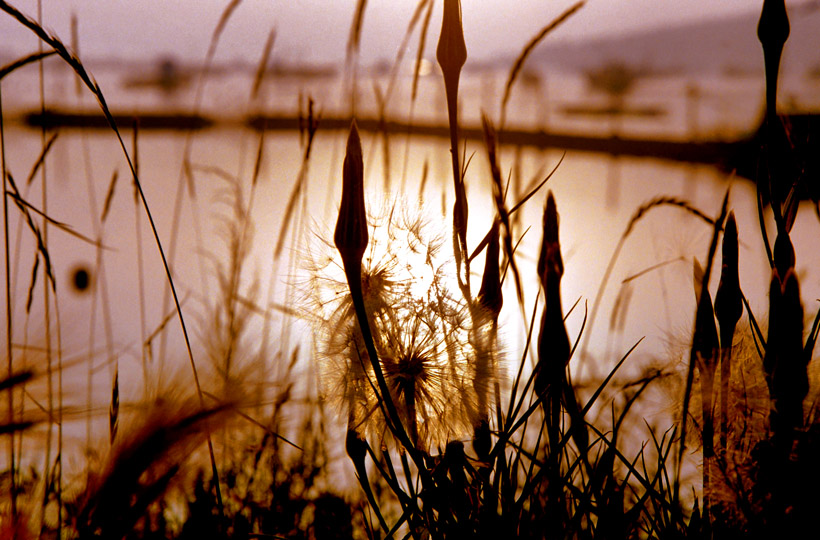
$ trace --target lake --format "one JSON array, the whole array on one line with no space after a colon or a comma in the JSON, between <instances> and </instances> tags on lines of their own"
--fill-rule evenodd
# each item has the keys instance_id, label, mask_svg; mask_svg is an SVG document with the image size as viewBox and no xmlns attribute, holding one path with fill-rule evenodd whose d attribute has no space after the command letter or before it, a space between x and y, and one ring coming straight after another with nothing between
<instances>
[{"instance_id":1,"label":"lake","mask_svg":"<svg viewBox=\"0 0 820 540\"><path fill-rule=\"evenodd\" d=\"M196 109L197 78L168 91L151 84L152 67L90 66L115 114L197 112L216 123L203 131L140 128L135 143L130 125L121 126L124 143L138 166L140 180L176 285L198 366L207 374L216 326L227 322L221 287L234 287L248 311L247 327L237 351L236 370L259 370L261 381L275 385L293 351L298 348L299 391L315 388L314 340L306 294L306 253L327 257L320 238L331 241L339 200L346 131L323 129L322 119L350 117L349 83L339 74L279 73L264 79L258 98L252 100L253 71L219 69L203 83L200 107ZM4 150L7 168L27 202L103 248L50 224L46 235L57 295L49 294L49 319L44 308L43 259L39 262L30 310L26 311L37 246L18 209L10 208L9 236L16 367L31 366L43 371L44 328L50 328L53 349L62 351L64 406L78 427L68 432L76 445L105 436L113 366L118 365L121 403L137 410L144 395L170 379L190 386L191 374L179 323L173 316L165 272L144 210L136 203L131 175L118 142L111 131L65 127L45 133L58 135L32 184L25 182L44 145L40 130L26 125L22 116L40 109L38 69L29 66L3 80ZM583 326L585 306L592 309L611 257L632 216L644 204L661 196L684 201L715 217L727 190L739 225L741 285L760 322L766 322L769 271L760 237L753 184L709 165L583 151L506 145L501 148L501 176L511 177L510 203L561 161L549 184L517 213L516 237L524 286L524 312L530 313L539 293L535 270L546 189L554 191L560 216L560 236L565 269L562 287L564 311L579 302L566 319L571 341ZM587 321L573 373L582 394L588 394L631 346L644 338L618 377L623 382L656 368L679 374L685 367L694 317L693 258L705 262L712 231L703 221L676 207L652 208L635 226L612 269L595 319ZM629 94L618 99L590 89L583 74L557 72L531 66L513 89L506 120L508 130L559 132L577 136L686 142L739 140L756 130L762 107L763 84L758 76L657 76L638 80ZM421 202L432 225L449 238L453 194L448 141L434 134L388 137L363 130L365 181L370 210L398 204L416 212ZM411 102L412 75L400 72L385 110L386 118L405 124L446 126L443 84L432 65ZM488 229L494 214L485 144L471 138L465 148L470 161L465 177L470 207L468 246L476 247ZM498 125L506 68L465 71L461 88L461 120L463 129L480 126L482 110ZM802 203L793 235L806 315L813 317L820 293L818 219L810 203ZM94 112L97 104L85 89L77 92L74 74L50 60L45 67L45 105L53 110ZM291 198L303 167L304 139L296 130L257 131L245 119L259 113L293 118L305 113L309 96L320 119L299 192ZM506 280L502 328L508 373L517 369L526 335L511 280ZM380 98L389 86L389 74L362 69L357 80L357 118L378 119ZM249 215L248 237L253 238L236 285L217 280L218 270L230 267L231 231L244 211ZM783 110L819 110L818 82L796 78L782 82ZM649 406L640 413L651 423L668 426L675 385L648 395ZM93 286L85 293L72 286L78 268L88 269ZM483 258L474 263L473 289L478 290ZM251 186L261 142L262 150L256 185ZM265 365L252 365L261 349ZM89 409L97 418L86 426ZM284 219L292 198L293 214Z\"/></svg>"}]
</instances>

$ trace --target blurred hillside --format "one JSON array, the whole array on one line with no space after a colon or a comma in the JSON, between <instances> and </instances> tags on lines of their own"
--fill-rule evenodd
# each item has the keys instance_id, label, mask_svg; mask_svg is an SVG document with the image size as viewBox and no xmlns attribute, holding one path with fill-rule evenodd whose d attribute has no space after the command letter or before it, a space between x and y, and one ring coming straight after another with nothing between
<instances>
[{"instance_id":1,"label":"blurred hillside","mask_svg":"<svg viewBox=\"0 0 820 540\"><path fill-rule=\"evenodd\" d=\"M763 65L761 48L757 38L757 26L759 18L759 6L747 14L632 33L626 35L579 42L554 43L548 40L533 53L532 59L570 71L590 71L609 65L619 65L649 73L710 74L724 74L728 75L762 73ZM820 78L820 48L818 40L820 33L820 1L811 1L789 8L791 31L784 53L782 68L787 75Z\"/></svg>"}]
</instances>

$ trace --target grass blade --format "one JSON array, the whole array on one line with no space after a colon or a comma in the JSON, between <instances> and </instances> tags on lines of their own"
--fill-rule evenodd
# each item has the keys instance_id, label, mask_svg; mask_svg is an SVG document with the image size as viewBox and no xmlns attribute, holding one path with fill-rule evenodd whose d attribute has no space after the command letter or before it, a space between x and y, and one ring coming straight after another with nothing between
<instances>
[{"instance_id":1,"label":"grass blade","mask_svg":"<svg viewBox=\"0 0 820 540\"><path fill-rule=\"evenodd\" d=\"M531 39L523 49L514 62L507 79L501 104L501 129L503 130L505 126L506 114L506 108L512 88L527 58L537 45L551 32L579 10L582 8L586 0L581 0L566 10L550 23L543 28L538 34Z\"/></svg>"},{"instance_id":2,"label":"grass blade","mask_svg":"<svg viewBox=\"0 0 820 540\"><path fill-rule=\"evenodd\" d=\"M37 62L55 54L56 54L56 51L48 51L44 52L38 52L19 59L8 64L0 68L0 81L8 75L17 69L25 66L31 63Z\"/></svg>"}]
</instances>

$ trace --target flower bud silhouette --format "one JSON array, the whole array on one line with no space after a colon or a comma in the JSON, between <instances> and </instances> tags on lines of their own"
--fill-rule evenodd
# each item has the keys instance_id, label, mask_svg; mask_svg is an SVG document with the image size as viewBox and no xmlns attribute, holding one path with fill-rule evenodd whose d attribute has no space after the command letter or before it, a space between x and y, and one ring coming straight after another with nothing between
<instances>
[{"instance_id":1,"label":"flower bud silhouette","mask_svg":"<svg viewBox=\"0 0 820 540\"><path fill-rule=\"evenodd\" d=\"M362 258L368 242L367 219L364 201L363 162L361 143L355 119L351 125L343 167L343 179L341 203L334 235L334 242L341 255L346 268L350 265L360 267Z\"/></svg>"}]
</instances>

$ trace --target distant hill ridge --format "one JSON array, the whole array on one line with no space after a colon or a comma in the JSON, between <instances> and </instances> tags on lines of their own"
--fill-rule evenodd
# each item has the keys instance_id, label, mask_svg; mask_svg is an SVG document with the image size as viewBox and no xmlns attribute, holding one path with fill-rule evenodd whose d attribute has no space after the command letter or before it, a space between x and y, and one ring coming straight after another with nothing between
<instances>
[{"instance_id":1,"label":"distant hill ridge","mask_svg":"<svg viewBox=\"0 0 820 540\"><path fill-rule=\"evenodd\" d=\"M641 31L622 36L608 37L581 42L549 43L549 39L533 53L532 59L569 70L592 70L608 64L618 64L651 72L696 74L717 73L757 73L763 71L762 49L756 35L760 13L751 11L745 14L679 25L666 28ZM789 74L803 76L815 70L814 76L820 77L820 1L811 1L789 8L791 32L784 53L782 68Z\"/></svg>"}]
</instances>

